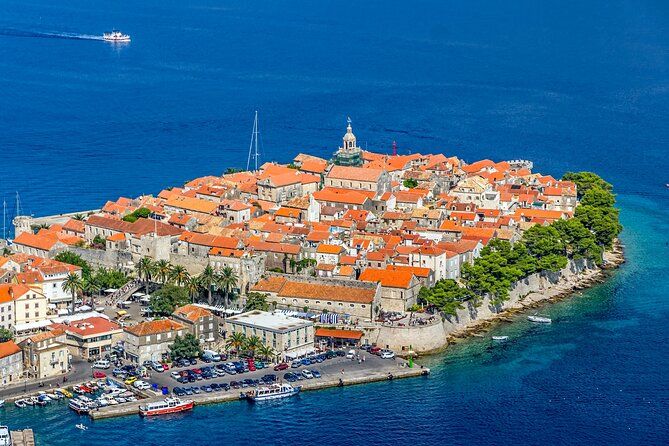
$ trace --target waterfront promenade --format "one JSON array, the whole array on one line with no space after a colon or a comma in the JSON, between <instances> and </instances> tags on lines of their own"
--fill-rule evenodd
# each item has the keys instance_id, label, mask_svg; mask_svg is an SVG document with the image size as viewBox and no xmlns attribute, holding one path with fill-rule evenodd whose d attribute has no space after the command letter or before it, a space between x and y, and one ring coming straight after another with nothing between
<instances>
[{"instance_id":1,"label":"waterfront promenade","mask_svg":"<svg viewBox=\"0 0 669 446\"><path fill-rule=\"evenodd\" d=\"M53 389L61 387L68 387L84 381L92 379L92 373L91 364L84 360L73 358L70 371L66 374L44 379L37 379L33 378L26 380L22 380L13 385L0 388L0 399L8 401L13 401L28 395L35 394L40 391L49 391L49 389ZM67 378L67 382L63 384L63 378ZM42 382L42 387L39 386Z\"/></svg>"},{"instance_id":2,"label":"waterfront promenade","mask_svg":"<svg viewBox=\"0 0 669 446\"><path fill-rule=\"evenodd\" d=\"M408 363L401 358L385 359L360 351L365 357L365 362L359 362L341 357L311 366L304 366L275 373L271 368L258 370L240 375L230 375L208 381L199 381L184 386L199 386L212 383L228 383L248 378L257 379L266 374L275 374L280 381L285 373L291 371L299 374L304 369L316 369L322 374L321 378L307 379L292 384L302 386L302 391L317 390L335 387L342 387L360 384L430 375L430 369L415 364L412 368L408 367ZM156 396L136 402L104 407L90 413L92 420L139 414L139 405L162 400L164 396L149 392ZM197 394L183 398L188 399L193 399L196 405L211 404L239 400L241 391L247 391L252 388L244 388L225 391ZM150 382L168 386L171 392L173 388L181 386L166 373L153 375Z\"/></svg>"}]
</instances>

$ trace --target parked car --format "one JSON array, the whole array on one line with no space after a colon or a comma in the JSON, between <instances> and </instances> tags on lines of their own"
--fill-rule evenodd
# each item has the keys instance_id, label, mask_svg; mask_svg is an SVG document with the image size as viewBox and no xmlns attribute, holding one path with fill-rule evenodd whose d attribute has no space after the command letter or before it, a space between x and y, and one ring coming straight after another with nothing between
<instances>
[{"instance_id":1,"label":"parked car","mask_svg":"<svg viewBox=\"0 0 669 446\"><path fill-rule=\"evenodd\" d=\"M283 375L283 377L284 379L289 382L293 382L297 381L297 375L291 372L288 372Z\"/></svg>"},{"instance_id":2,"label":"parked car","mask_svg":"<svg viewBox=\"0 0 669 446\"><path fill-rule=\"evenodd\" d=\"M287 363L283 362L278 364L274 367L274 371L280 371L288 369L290 367Z\"/></svg>"},{"instance_id":3,"label":"parked car","mask_svg":"<svg viewBox=\"0 0 669 446\"><path fill-rule=\"evenodd\" d=\"M378 355L381 350L381 348L377 346L373 346L375 347L371 347L368 351L372 354Z\"/></svg>"},{"instance_id":4,"label":"parked car","mask_svg":"<svg viewBox=\"0 0 669 446\"><path fill-rule=\"evenodd\" d=\"M171 377L176 380L177 379L181 376L181 373L176 371L172 371L170 374Z\"/></svg>"},{"instance_id":5,"label":"parked car","mask_svg":"<svg viewBox=\"0 0 669 446\"><path fill-rule=\"evenodd\" d=\"M155 361L151 363L151 367L154 371L158 372L162 372L164 371L164 367L163 366L160 362Z\"/></svg>"},{"instance_id":6,"label":"parked car","mask_svg":"<svg viewBox=\"0 0 669 446\"><path fill-rule=\"evenodd\" d=\"M134 387L139 390L146 390L150 389L151 386L147 383L143 381L139 380L137 380L132 384L133 386Z\"/></svg>"},{"instance_id":7,"label":"parked car","mask_svg":"<svg viewBox=\"0 0 669 446\"><path fill-rule=\"evenodd\" d=\"M381 349L379 356L383 359L391 359L395 357L395 355L393 351L392 350L384 349L382 351Z\"/></svg>"},{"instance_id":8,"label":"parked car","mask_svg":"<svg viewBox=\"0 0 669 446\"><path fill-rule=\"evenodd\" d=\"M356 353L356 351L352 349L351 350L350 349L346 355L346 358L349 359L353 359L355 357Z\"/></svg>"},{"instance_id":9,"label":"parked car","mask_svg":"<svg viewBox=\"0 0 669 446\"><path fill-rule=\"evenodd\" d=\"M179 387L174 387L173 390L174 395L179 397L187 395L186 394L186 392L182 389Z\"/></svg>"},{"instance_id":10,"label":"parked car","mask_svg":"<svg viewBox=\"0 0 669 446\"><path fill-rule=\"evenodd\" d=\"M301 366L302 364L303 363L299 360L295 360L291 362L291 368L297 368Z\"/></svg>"},{"instance_id":11,"label":"parked car","mask_svg":"<svg viewBox=\"0 0 669 446\"><path fill-rule=\"evenodd\" d=\"M311 372L314 378L321 378L321 373L319 371L315 370L311 370Z\"/></svg>"},{"instance_id":12,"label":"parked car","mask_svg":"<svg viewBox=\"0 0 669 446\"><path fill-rule=\"evenodd\" d=\"M302 376L308 379L312 379L314 377L311 371L307 369L304 369L302 372Z\"/></svg>"},{"instance_id":13,"label":"parked car","mask_svg":"<svg viewBox=\"0 0 669 446\"><path fill-rule=\"evenodd\" d=\"M93 372L93 378L98 379L102 379L106 377L106 374L103 372L97 370Z\"/></svg>"},{"instance_id":14,"label":"parked car","mask_svg":"<svg viewBox=\"0 0 669 446\"><path fill-rule=\"evenodd\" d=\"M107 360L98 360L93 363L92 368L103 369L109 369L111 365L109 361Z\"/></svg>"},{"instance_id":15,"label":"parked car","mask_svg":"<svg viewBox=\"0 0 669 446\"><path fill-rule=\"evenodd\" d=\"M132 385L138 378L134 376L128 378L123 382L128 385Z\"/></svg>"}]
</instances>

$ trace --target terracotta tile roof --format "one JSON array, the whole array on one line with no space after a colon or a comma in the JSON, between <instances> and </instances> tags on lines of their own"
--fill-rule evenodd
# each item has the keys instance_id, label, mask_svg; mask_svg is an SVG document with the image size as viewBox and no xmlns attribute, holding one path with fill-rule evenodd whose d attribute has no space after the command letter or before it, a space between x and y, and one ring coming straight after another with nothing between
<instances>
[{"instance_id":1,"label":"terracotta tile roof","mask_svg":"<svg viewBox=\"0 0 669 446\"><path fill-rule=\"evenodd\" d=\"M253 291L264 292L269 292L278 293L288 280L282 277L273 276L269 276L269 277L262 279L253 287Z\"/></svg>"},{"instance_id":2,"label":"terracotta tile roof","mask_svg":"<svg viewBox=\"0 0 669 446\"><path fill-rule=\"evenodd\" d=\"M106 240L111 241L125 241L126 239L126 237L124 233L116 233L107 237Z\"/></svg>"},{"instance_id":3,"label":"terracotta tile roof","mask_svg":"<svg viewBox=\"0 0 669 446\"><path fill-rule=\"evenodd\" d=\"M410 288L412 279L414 276L413 272L408 270L388 270L382 269L366 268L359 277L359 280L370 282L380 282L383 287L397 288L406 289Z\"/></svg>"},{"instance_id":4,"label":"terracotta tile roof","mask_svg":"<svg viewBox=\"0 0 669 446\"><path fill-rule=\"evenodd\" d=\"M339 258L339 264L344 265L355 265L358 258L359 257L354 256L344 255Z\"/></svg>"},{"instance_id":5,"label":"terracotta tile roof","mask_svg":"<svg viewBox=\"0 0 669 446\"><path fill-rule=\"evenodd\" d=\"M411 272L415 276L421 278L428 278L432 270L429 268L418 267L401 265L389 265L385 268L390 271L397 271L406 270Z\"/></svg>"},{"instance_id":6,"label":"terracotta tile roof","mask_svg":"<svg viewBox=\"0 0 669 446\"><path fill-rule=\"evenodd\" d=\"M67 230L83 234L85 230L85 225L84 221L72 219L69 219L63 226L63 230Z\"/></svg>"},{"instance_id":7,"label":"terracotta tile roof","mask_svg":"<svg viewBox=\"0 0 669 446\"><path fill-rule=\"evenodd\" d=\"M337 265L333 264L320 263L316 265L316 270L325 271L334 271Z\"/></svg>"},{"instance_id":8,"label":"terracotta tile roof","mask_svg":"<svg viewBox=\"0 0 669 446\"><path fill-rule=\"evenodd\" d=\"M319 337L323 337L341 339L353 339L358 340L362 338L364 332L357 330L352 330L334 329L318 327L315 331L314 336Z\"/></svg>"},{"instance_id":9,"label":"terracotta tile roof","mask_svg":"<svg viewBox=\"0 0 669 446\"><path fill-rule=\"evenodd\" d=\"M236 238L190 232L183 232L179 238L180 241L184 241L196 245L212 247L218 248L235 249L240 247L240 240Z\"/></svg>"},{"instance_id":10,"label":"terracotta tile roof","mask_svg":"<svg viewBox=\"0 0 669 446\"><path fill-rule=\"evenodd\" d=\"M326 187L319 191L313 193L314 200L326 202L361 205L365 203L369 198L364 194L354 190L345 190Z\"/></svg>"},{"instance_id":11,"label":"terracotta tile roof","mask_svg":"<svg viewBox=\"0 0 669 446\"><path fill-rule=\"evenodd\" d=\"M28 338L32 343L36 343L61 336L66 332L62 328L58 328L52 330L36 334ZM23 344L25 340L20 343Z\"/></svg>"},{"instance_id":12,"label":"terracotta tile roof","mask_svg":"<svg viewBox=\"0 0 669 446\"><path fill-rule=\"evenodd\" d=\"M5 358L16 354L21 352L21 348L14 342L12 340L0 343L0 358Z\"/></svg>"},{"instance_id":13,"label":"terracotta tile roof","mask_svg":"<svg viewBox=\"0 0 669 446\"><path fill-rule=\"evenodd\" d=\"M301 211L298 209L293 208L281 207L276 211L274 215L277 216L292 218L299 218Z\"/></svg>"},{"instance_id":14,"label":"terracotta tile roof","mask_svg":"<svg viewBox=\"0 0 669 446\"><path fill-rule=\"evenodd\" d=\"M157 320L140 323L134 326L125 328L125 331L136 336L145 336L162 333L165 333L184 329L184 325L175 321L168 319L161 320Z\"/></svg>"},{"instance_id":15,"label":"terracotta tile roof","mask_svg":"<svg viewBox=\"0 0 669 446\"><path fill-rule=\"evenodd\" d=\"M321 243L317 248L316 251L317 253L328 254L339 254L345 249L341 246L337 245L325 244Z\"/></svg>"},{"instance_id":16,"label":"terracotta tile roof","mask_svg":"<svg viewBox=\"0 0 669 446\"><path fill-rule=\"evenodd\" d=\"M270 252L291 254L295 255L299 254L301 249L299 245L286 243L274 243L262 241L253 241L247 246L254 250L264 252Z\"/></svg>"},{"instance_id":17,"label":"terracotta tile roof","mask_svg":"<svg viewBox=\"0 0 669 446\"><path fill-rule=\"evenodd\" d=\"M92 317L75 321L68 324L64 323L60 324L51 324L52 329L62 329L69 333L77 335L81 337L86 337L90 336L110 333L121 329L120 325L103 317Z\"/></svg>"},{"instance_id":18,"label":"terracotta tile roof","mask_svg":"<svg viewBox=\"0 0 669 446\"><path fill-rule=\"evenodd\" d=\"M312 283L287 281L278 294L280 297L310 299L318 299L347 302L371 304L373 302L376 292L374 288L360 288L337 285L330 285L319 283Z\"/></svg>"},{"instance_id":19,"label":"terracotta tile roof","mask_svg":"<svg viewBox=\"0 0 669 446\"><path fill-rule=\"evenodd\" d=\"M327 161L320 159L304 159L301 164L300 170L306 172L316 173L320 174L324 172L327 166Z\"/></svg>"},{"instance_id":20,"label":"terracotta tile roof","mask_svg":"<svg viewBox=\"0 0 669 446\"><path fill-rule=\"evenodd\" d=\"M183 196L174 196L167 199L166 206L209 214L214 214L218 208L217 203L205 200Z\"/></svg>"},{"instance_id":21,"label":"terracotta tile roof","mask_svg":"<svg viewBox=\"0 0 669 446\"><path fill-rule=\"evenodd\" d=\"M183 306L176 309L173 313L174 315L192 322L196 322L201 319L210 317L214 314L208 310L199 306L192 304L188 304Z\"/></svg>"},{"instance_id":22,"label":"terracotta tile roof","mask_svg":"<svg viewBox=\"0 0 669 446\"><path fill-rule=\"evenodd\" d=\"M309 233L306 238L307 241L316 242L320 242L325 241L329 239L331 234L327 231L316 231L314 230Z\"/></svg>"},{"instance_id":23,"label":"terracotta tile roof","mask_svg":"<svg viewBox=\"0 0 669 446\"><path fill-rule=\"evenodd\" d=\"M14 239L14 243L46 251L50 251L58 242L57 237L46 236L42 235L38 235L28 232L24 232Z\"/></svg>"},{"instance_id":24,"label":"terracotta tile roof","mask_svg":"<svg viewBox=\"0 0 669 446\"><path fill-rule=\"evenodd\" d=\"M352 266L348 265L344 265L340 266L338 271L335 275L350 277L348 276L353 276L355 272Z\"/></svg>"},{"instance_id":25,"label":"terracotta tile roof","mask_svg":"<svg viewBox=\"0 0 669 446\"><path fill-rule=\"evenodd\" d=\"M383 170L379 169L357 167L337 166L335 164L327 175L327 178L342 179L355 181L372 182L377 182L383 173Z\"/></svg>"},{"instance_id":26,"label":"terracotta tile roof","mask_svg":"<svg viewBox=\"0 0 669 446\"><path fill-rule=\"evenodd\" d=\"M0 284L0 303L6 303L17 299L22 296L26 293L30 291L30 289L28 286L21 284Z\"/></svg>"}]
</instances>

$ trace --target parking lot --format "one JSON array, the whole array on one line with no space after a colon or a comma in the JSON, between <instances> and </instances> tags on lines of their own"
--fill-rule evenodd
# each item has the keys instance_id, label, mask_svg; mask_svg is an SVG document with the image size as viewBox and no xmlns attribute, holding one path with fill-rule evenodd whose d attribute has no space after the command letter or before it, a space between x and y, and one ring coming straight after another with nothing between
<instances>
[{"instance_id":1,"label":"parking lot","mask_svg":"<svg viewBox=\"0 0 669 446\"><path fill-rule=\"evenodd\" d=\"M298 367L290 367L286 370L276 371L272 368L277 364L267 364L266 368L240 373L232 374L226 373L222 376L206 379L202 377L193 382L179 383L171 376L171 372L178 372L209 367L218 366L237 359L230 359L226 361L206 363L198 360L197 364L184 367L179 367L162 372L152 371L150 378L144 380L152 384L156 384L158 388L167 387L171 394L175 387L182 388L186 387L191 388L196 387L202 393L206 392L201 388L215 384L232 386L231 392L258 384L265 375L275 375L278 381L289 381L284 378L285 374L291 372L302 376L294 384L299 385L306 380L314 380L338 377L344 378L352 374L358 374L365 371L376 371L388 368L396 368L403 360L398 358L384 359L362 350L355 349L357 356L352 359L342 356L326 359L319 363L307 365L302 364ZM308 378L303 376L303 370L318 371L322 378ZM247 383L241 384L246 379Z\"/></svg>"}]
</instances>

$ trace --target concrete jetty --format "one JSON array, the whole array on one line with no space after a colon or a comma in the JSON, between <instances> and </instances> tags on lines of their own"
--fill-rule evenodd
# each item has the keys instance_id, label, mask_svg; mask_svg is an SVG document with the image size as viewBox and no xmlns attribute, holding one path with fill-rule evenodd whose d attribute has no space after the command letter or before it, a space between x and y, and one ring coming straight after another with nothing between
<instances>
[{"instance_id":1,"label":"concrete jetty","mask_svg":"<svg viewBox=\"0 0 669 446\"><path fill-rule=\"evenodd\" d=\"M34 434L32 429L25 429L20 431L11 431L10 435L13 446L35 446Z\"/></svg>"},{"instance_id":2,"label":"concrete jetty","mask_svg":"<svg viewBox=\"0 0 669 446\"><path fill-rule=\"evenodd\" d=\"M354 370L346 371L340 375L330 374L319 379L314 379L299 381L303 391L307 391L385 381L415 377L426 376L430 375L430 369L420 366L408 367L395 364L378 370ZM162 395L135 402L103 407L91 412L90 416L93 420L139 414L139 406L147 403L160 401L166 397ZM206 393L189 396L186 398L194 400L196 406L239 400L241 390L230 389L229 391Z\"/></svg>"}]
</instances>

